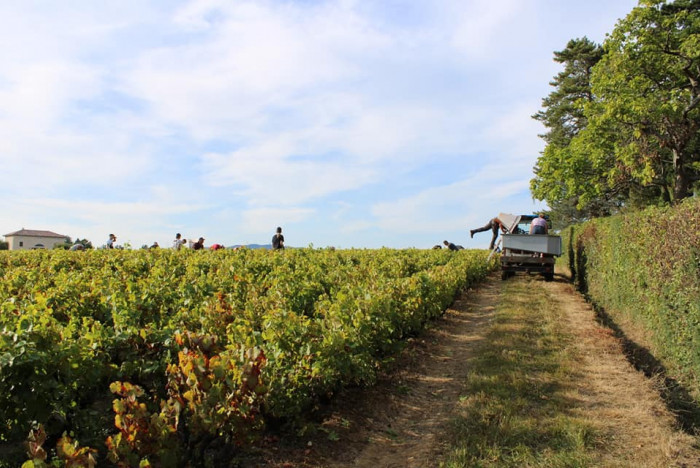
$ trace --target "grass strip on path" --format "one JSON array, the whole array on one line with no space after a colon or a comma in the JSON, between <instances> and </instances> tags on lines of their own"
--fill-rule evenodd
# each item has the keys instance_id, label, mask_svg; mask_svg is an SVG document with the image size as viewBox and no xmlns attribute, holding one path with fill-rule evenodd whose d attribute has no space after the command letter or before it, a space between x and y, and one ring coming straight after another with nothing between
<instances>
[{"instance_id":1,"label":"grass strip on path","mask_svg":"<svg viewBox=\"0 0 700 468\"><path fill-rule=\"evenodd\" d=\"M575 403L566 395L576 378L576 355L571 345L573 338L561 326L561 313L552 302L538 277L525 277L503 283L493 325L482 346L468 362L471 369L459 407L451 428L452 446L441 465L446 468L467 467L504 467L511 466L564 467L591 466L595 464L595 446L599 437L592 423L572 413Z\"/></svg>"}]
</instances>

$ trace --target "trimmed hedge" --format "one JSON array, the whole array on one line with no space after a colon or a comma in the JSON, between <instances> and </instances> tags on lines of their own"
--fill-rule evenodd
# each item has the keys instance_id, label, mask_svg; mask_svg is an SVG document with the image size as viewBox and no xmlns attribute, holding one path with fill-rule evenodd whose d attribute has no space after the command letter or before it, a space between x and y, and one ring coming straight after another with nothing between
<instances>
[{"instance_id":1,"label":"trimmed hedge","mask_svg":"<svg viewBox=\"0 0 700 468\"><path fill-rule=\"evenodd\" d=\"M680 381L692 394L697 404L700 400L700 200L693 199L674 207L650 208L641 212L594 220L568 228L563 234L565 249L562 261L567 262L579 290L588 295L591 301L604 309L613 320L622 317L641 325L647 332L649 343L643 343L664 366L668 375Z\"/></svg>"}]
</instances>

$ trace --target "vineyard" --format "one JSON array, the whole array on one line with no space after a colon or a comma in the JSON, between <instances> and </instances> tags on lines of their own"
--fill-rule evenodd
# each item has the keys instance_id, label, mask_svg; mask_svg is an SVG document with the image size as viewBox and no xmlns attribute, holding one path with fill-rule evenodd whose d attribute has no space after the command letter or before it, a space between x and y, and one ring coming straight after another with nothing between
<instances>
[{"instance_id":1,"label":"vineyard","mask_svg":"<svg viewBox=\"0 0 700 468\"><path fill-rule=\"evenodd\" d=\"M245 249L238 251L201 252L149 251L37 251L2 253L0 260L0 457L9 467L30 459L32 465L85 466L109 463L121 466L178 466L226 453L254 438L267 425L293 421L319 401L347 385L368 385L405 340L443 312L459 291L484 277L492 268L484 251L402 250L334 250L296 249L279 252Z\"/></svg>"}]
</instances>

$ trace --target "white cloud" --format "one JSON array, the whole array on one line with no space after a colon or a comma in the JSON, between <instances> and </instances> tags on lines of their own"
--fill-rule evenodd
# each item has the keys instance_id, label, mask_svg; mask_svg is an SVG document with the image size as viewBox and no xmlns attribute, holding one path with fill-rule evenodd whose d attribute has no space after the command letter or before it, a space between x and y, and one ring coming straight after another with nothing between
<instances>
[{"instance_id":1,"label":"white cloud","mask_svg":"<svg viewBox=\"0 0 700 468\"><path fill-rule=\"evenodd\" d=\"M503 112L493 115L485 132L485 136L491 143L499 145L499 149L508 149L511 154L527 154L531 160L543 147L543 141L537 136L544 131L542 125L531 117L539 109L538 102L522 100L506 107Z\"/></svg>"},{"instance_id":2,"label":"white cloud","mask_svg":"<svg viewBox=\"0 0 700 468\"><path fill-rule=\"evenodd\" d=\"M231 185L237 194L245 196L251 205L295 205L341 191L353 189L371 181L375 177L372 170L358 166L354 166L347 160L341 163L312 160L291 160L286 156L294 153L273 151L277 147L275 143L227 154L207 154L203 158L208 181L215 185Z\"/></svg>"},{"instance_id":3,"label":"white cloud","mask_svg":"<svg viewBox=\"0 0 700 468\"><path fill-rule=\"evenodd\" d=\"M487 111L465 104L430 103L430 95L401 95L402 103L386 103L371 89L375 80L393 80L397 88L412 77L398 74L420 66L421 59L404 53L421 47L408 33L363 17L355 2L327 3L315 6L258 2L230 2L207 0L190 2L172 15L171 28L180 28L188 40L141 51L134 59L113 69L109 86L104 79L105 69L76 63L64 67L73 74L62 78L60 68L36 75L48 83L21 82L26 92L14 88L7 94L16 100L9 113L20 117L23 93L41 100L17 127L32 128L41 136L31 148L32 159L17 172L35 168L37 185L49 185L53 181L76 183L75 167L83 167L81 177L100 180L103 166L110 166L110 182L154 169L151 156L129 144L140 135L160 136L180 130L200 139L224 139L241 148L233 153L211 153L203 156L204 180L219 186L232 183L238 192L252 197L251 204L267 203L269 197L283 197L293 204L338 191L352 189L376 180L375 163L400 159L405 166L432 158L435 153L479 147L465 127L487 117ZM146 114L118 115L91 123L82 136L60 122L81 100L88 101L113 87L147 104ZM106 27L78 28L78 37L101 37L108 31L119 28ZM466 10L470 18L495 15L478 2ZM65 37L67 57L74 56L75 36ZM338 163L322 161L325 154L336 154L345 159ZM272 166L262 170L257 162L267 162ZM289 159L300 155L315 161ZM429 35L418 35L426 41L436 40ZM72 161L64 169L57 161ZM393 66L410 63L408 70ZM33 138L26 134L22 146ZM130 137L120 140L118 131Z\"/></svg>"},{"instance_id":4,"label":"white cloud","mask_svg":"<svg viewBox=\"0 0 700 468\"><path fill-rule=\"evenodd\" d=\"M181 45L164 47L143 53L124 80L124 90L149 102L156 117L181 126L198 138L220 137L224 135L234 139L257 134L276 119L275 110L286 112L300 103L300 95L323 91L323 87L338 80L354 79L362 73L356 64L344 58L377 47L387 39L365 29L360 18L331 7L310 14L305 8L261 2L193 2L191 7L175 16L176 23L205 26L206 31L198 40ZM216 21L206 20L210 15L215 15Z\"/></svg>"},{"instance_id":5,"label":"white cloud","mask_svg":"<svg viewBox=\"0 0 700 468\"><path fill-rule=\"evenodd\" d=\"M99 99L106 88L106 70L100 65L86 62L78 56L85 52L85 45L99 42L111 27L89 27L89 16L60 14L61 25L35 12L29 16L34 22L27 20L26 11L13 13L17 21L4 21L0 23L0 42L7 43L0 54L5 59L0 66L0 162L4 169L0 174L0 184L7 189L36 191L70 187L83 184L118 184L128 177L149 167L151 158L143 152L142 144L134 145L135 136L119 130L121 120L104 121L83 106Z\"/></svg>"},{"instance_id":6,"label":"white cloud","mask_svg":"<svg viewBox=\"0 0 700 468\"><path fill-rule=\"evenodd\" d=\"M22 147L10 147L0 159L5 167L0 182L7 188L34 192L59 189L67 190L77 185L98 187L117 186L135 173L147 170L152 165L149 156L143 152L143 148L133 148L119 136L106 131L100 136L77 134L71 130L65 129L61 135L58 130L54 132L39 133L35 135L27 134L20 139L15 134L7 145L24 143Z\"/></svg>"},{"instance_id":7,"label":"white cloud","mask_svg":"<svg viewBox=\"0 0 700 468\"><path fill-rule=\"evenodd\" d=\"M346 222L341 225L339 232L346 234L353 234L359 232L366 231L373 228L378 227L375 223L368 221L353 221L349 222Z\"/></svg>"},{"instance_id":8,"label":"white cloud","mask_svg":"<svg viewBox=\"0 0 700 468\"><path fill-rule=\"evenodd\" d=\"M463 229L469 225L482 223L481 219L492 215L485 214L510 210L504 203L509 198L528 189L528 179L523 177L522 172L515 170L508 165L491 165L479 171L468 178L452 184L427 188L414 195L393 201L375 204L372 209L377 225L387 231L413 232L418 233L453 231Z\"/></svg>"},{"instance_id":9,"label":"white cloud","mask_svg":"<svg viewBox=\"0 0 700 468\"><path fill-rule=\"evenodd\" d=\"M171 236L170 232L183 227L174 224L169 220L173 217L184 217L207 207L200 203L187 201L186 194L177 194L164 187L156 187L151 194L144 194L141 201L109 201L75 200L52 198L19 197L8 204L0 215L0 226L4 226L12 232L23 227L29 229L46 229L74 237L88 238L96 245L101 245L109 233L116 233L121 241L131 240L139 245L157 240L161 242Z\"/></svg>"},{"instance_id":10,"label":"white cloud","mask_svg":"<svg viewBox=\"0 0 700 468\"><path fill-rule=\"evenodd\" d=\"M192 212L204 208L199 204L174 202L170 200L161 200L130 202L110 202L78 201L51 199L29 199L19 203L27 207L36 207L49 208L55 210L61 210L73 216L91 222L102 220L106 212L113 217L138 217L147 218L155 216Z\"/></svg>"},{"instance_id":11,"label":"white cloud","mask_svg":"<svg viewBox=\"0 0 700 468\"><path fill-rule=\"evenodd\" d=\"M491 60L498 59L499 49L503 41L519 40L517 26L523 23L518 21L526 4L518 0L501 0L496 3L490 0L471 0L467 2L461 1L451 4L448 11L454 24L450 30L451 45L471 60Z\"/></svg>"},{"instance_id":12,"label":"white cloud","mask_svg":"<svg viewBox=\"0 0 700 468\"><path fill-rule=\"evenodd\" d=\"M582 7L575 2L450 0L411 4L360 1L186 0L177 3L87 2L36 5L32 2L0 3L0 195L14 202L0 217L8 232L20 225L103 239L112 230L136 242L169 239L174 230L188 231L193 225L204 235L225 243L228 236L256 242L269 236L276 225L293 225L298 240L317 236L346 245L392 245L392 241L414 243L407 233L427 233L452 229L462 232L465 224L482 224L494 211L527 207L527 186L541 142L535 135L542 130L530 117L550 88L552 51L561 49L569 38L584 35L592 27L592 37L611 26L626 6L597 0ZM566 14L574 6L578 15Z\"/></svg>"},{"instance_id":13,"label":"white cloud","mask_svg":"<svg viewBox=\"0 0 700 468\"><path fill-rule=\"evenodd\" d=\"M242 229L241 231L243 235L260 234L266 233L278 226L283 226L288 224L301 222L306 220L316 212L312 209L300 208L290 208L265 207L242 211Z\"/></svg>"}]
</instances>

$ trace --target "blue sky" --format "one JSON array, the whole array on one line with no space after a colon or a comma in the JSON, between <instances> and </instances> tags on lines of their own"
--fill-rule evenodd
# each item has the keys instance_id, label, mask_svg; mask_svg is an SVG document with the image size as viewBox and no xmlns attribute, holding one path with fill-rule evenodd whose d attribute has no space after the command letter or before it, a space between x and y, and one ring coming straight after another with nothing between
<instances>
[{"instance_id":1,"label":"blue sky","mask_svg":"<svg viewBox=\"0 0 700 468\"><path fill-rule=\"evenodd\" d=\"M551 59L571 39L585 36L599 43L637 3L631 0L362 0L47 1L9 0L0 3L0 193L0 235L23 228L48 230L102 244L114 232L120 243L169 245L178 231L188 238L206 237L206 244L268 243L276 227L282 225L288 246L428 248L446 239L469 248L485 248L490 238L485 232L470 239L468 229L480 226L499 212L530 213L542 207L528 193L533 166L542 147L542 127L531 118L552 88L548 84L561 67Z\"/></svg>"}]
</instances>

